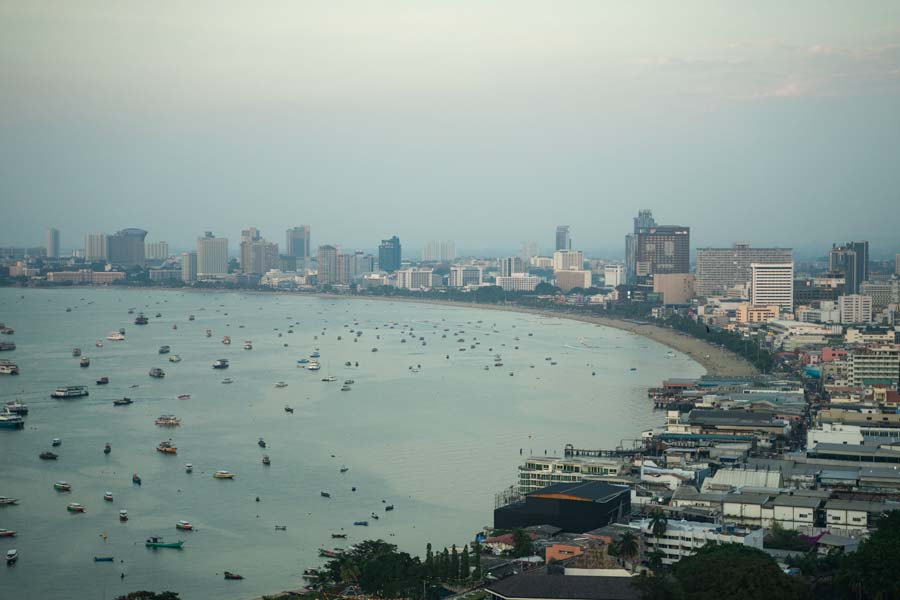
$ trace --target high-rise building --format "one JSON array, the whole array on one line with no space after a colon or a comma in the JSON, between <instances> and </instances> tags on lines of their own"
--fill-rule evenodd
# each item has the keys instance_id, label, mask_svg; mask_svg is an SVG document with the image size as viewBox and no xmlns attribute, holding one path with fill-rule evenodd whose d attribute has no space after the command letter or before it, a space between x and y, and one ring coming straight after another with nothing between
<instances>
[{"instance_id":1,"label":"high-rise building","mask_svg":"<svg viewBox=\"0 0 900 600\"><path fill-rule=\"evenodd\" d=\"M290 229L286 230L286 254L301 260L297 260L296 270L304 272L308 268L311 257L310 234L310 225L301 225Z\"/></svg>"},{"instance_id":2,"label":"high-rise building","mask_svg":"<svg viewBox=\"0 0 900 600\"><path fill-rule=\"evenodd\" d=\"M556 227L555 246L555 250L571 250L572 244L570 234L570 227L567 225L561 225Z\"/></svg>"},{"instance_id":3,"label":"high-rise building","mask_svg":"<svg viewBox=\"0 0 900 600\"><path fill-rule=\"evenodd\" d=\"M222 276L228 274L228 238L216 238L210 231L206 231L204 236L197 240L197 278Z\"/></svg>"},{"instance_id":4,"label":"high-rise building","mask_svg":"<svg viewBox=\"0 0 900 600\"><path fill-rule=\"evenodd\" d=\"M895 255L895 274L900 277L900 253L899 253Z\"/></svg>"},{"instance_id":5,"label":"high-rise building","mask_svg":"<svg viewBox=\"0 0 900 600\"><path fill-rule=\"evenodd\" d=\"M49 227L47 237L47 254L48 258L58 258L60 255L60 233L59 229Z\"/></svg>"},{"instance_id":6,"label":"high-rise building","mask_svg":"<svg viewBox=\"0 0 900 600\"><path fill-rule=\"evenodd\" d=\"M749 284L751 276L750 267L751 263L781 264L793 261L792 250L788 248L751 248L747 243L736 243L730 248L697 248L695 292L698 296L707 297L725 294L728 289Z\"/></svg>"},{"instance_id":7,"label":"high-rise building","mask_svg":"<svg viewBox=\"0 0 900 600\"><path fill-rule=\"evenodd\" d=\"M530 264L531 258L538 255L538 246L536 242L530 241L523 241L521 248L520 257L525 264Z\"/></svg>"},{"instance_id":8,"label":"high-rise building","mask_svg":"<svg viewBox=\"0 0 900 600\"><path fill-rule=\"evenodd\" d=\"M363 276L373 272L374 268L374 257L361 251L355 251L354 253L340 254L337 255L337 270L335 283L344 285L348 285L356 281Z\"/></svg>"},{"instance_id":9,"label":"high-rise building","mask_svg":"<svg viewBox=\"0 0 900 600\"><path fill-rule=\"evenodd\" d=\"M279 267L278 245L262 238L258 229L253 227L242 230L240 249L240 262L242 271L246 274L261 275Z\"/></svg>"},{"instance_id":10,"label":"high-rise building","mask_svg":"<svg viewBox=\"0 0 900 600\"><path fill-rule=\"evenodd\" d=\"M855 387L863 387L881 384L897 389L900 372L900 351L897 344L854 349L849 353L847 377L849 384Z\"/></svg>"},{"instance_id":11,"label":"high-rise building","mask_svg":"<svg viewBox=\"0 0 900 600\"><path fill-rule=\"evenodd\" d=\"M625 274L625 267L622 265L608 265L604 267L604 273L605 285L608 287L617 287L626 283Z\"/></svg>"},{"instance_id":12,"label":"high-rise building","mask_svg":"<svg viewBox=\"0 0 900 600\"><path fill-rule=\"evenodd\" d=\"M379 269L388 272L394 272L400 268L402 259L401 243L397 236L394 236L389 239L382 240L379 249Z\"/></svg>"},{"instance_id":13,"label":"high-rise building","mask_svg":"<svg viewBox=\"0 0 900 600\"><path fill-rule=\"evenodd\" d=\"M641 231L657 225L652 215L652 211L648 209L642 209L633 220L633 229L632 233L627 234L625 240L625 271L626 283L634 283L636 276L637 244L637 234Z\"/></svg>"},{"instance_id":14,"label":"high-rise building","mask_svg":"<svg viewBox=\"0 0 900 600\"><path fill-rule=\"evenodd\" d=\"M450 268L449 280L448 287L459 288L470 286L478 286L482 285L483 279L483 272L481 267L473 266L463 266L455 265Z\"/></svg>"},{"instance_id":15,"label":"high-rise building","mask_svg":"<svg viewBox=\"0 0 900 600\"><path fill-rule=\"evenodd\" d=\"M563 292L568 292L575 288L579 288L586 289L591 287L591 272L587 270L570 269L568 270L558 270L554 271L555 285L560 288Z\"/></svg>"},{"instance_id":16,"label":"high-rise building","mask_svg":"<svg viewBox=\"0 0 900 600\"><path fill-rule=\"evenodd\" d=\"M869 255L868 241L850 242L840 246L834 245L829 254L829 271L843 273L845 277L845 290L847 294L856 294L860 291L862 282L867 281L869 277Z\"/></svg>"},{"instance_id":17,"label":"high-rise building","mask_svg":"<svg viewBox=\"0 0 900 600\"><path fill-rule=\"evenodd\" d=\"M148 243L145 245L146 251L146 260L164 260L169 258L169 247L168 243L164 241Z\"/></svg>"},{"instance_id":18,"label":"high-rise building","mask_svg":"<svg viewBox=\"0 0 900 600\"><path fill-rule=\"evenodd\" d=\"M553 259L553 267L554 271L575 269L579 270L583 269L584 263L583 253L581 251L567 249L569 250L558 250L554 252Z\"/></svg>"},{"instance_id":19,"label":"high-rise building","mask_svg":"<svg viewBox=\"0 0 900 600\"><path fill-rule=\"evenodd\" d=\"M107 260L108 256L108 250L107 235L102 233L95 233L93 234L87 234L85 238L85 259L88 261L94 261Z\"/></svg>"},{"instance_id":20,"label":"high-rise building","mask_svg":"<svg viewBox=\"0 0 900 600\"><path fill-rule=\"evenodd\" d=\"M183 282L187 284L192 284L197 280L198 262L198 255L196 251L191 251L181 253L182 265L182 270L181 277Z\"/></svg>"},{"instance_id":21,"label":"high-rise building","mask_svg":"<svg viewBox=\"0 0 900 600\"><path fill-rule=\"evenodd\" d=\"M523 273L527 272L525 265L519 257L506 257L500 259L500 275L507 277L515 273Z\"/></svg>"},{"instance_id":22,"label":"high-rise building","mask_svg":"<svg viewBox=\"0 0 900 600\"><path fill-rule=\"evenodd\" d=\"M423 289L429 289L435 286L435 276L432 268L411 268L407 269L401 269L396 271L398 288L414 290Z\"/></svg>"},{"instance_id":23,"label":"high-rise building","mask_svg":"<svg viewBox=\"0 0 900 600\"><path fill-rule=\"evenodd\" d=\"M319 245L317 252L318 278L319 285L333 285L339 283L338 274L338 256L340 253L340 248L335 245Z\"/></svg>"},{"instance_id":24,"label":"high-rise building","mask_svg":"<svg viewBox=\"0 0 900 600\"><path fill-rule=\"evenodd\" d=\"M900 304L900 280L893 279L888 281L884 281L872 282L874 281L863 282L861 289L861 294L871 297L873 309L880 309L888 307L891 304Z\"/></svg>"},{"instance_id":25,"label":"high-rise building","mask_svg":"<svg viewBox=\"0 0 900 600\"><path fill-rule=\"evenodd\" d=\"M454 260L456 256L455 242L451 241L429 241L422 250L422 256L421 260L424 262L445 262Z\"/></svg>"},{"instance_id":26,"label":"high-rise building","mask_svg":"<svg viewBox=\"0 0 900 600\"><path fill-rule=\"evenodd\" d=\"M793 263L767 264L751 263L751 303L755 306L777 306L789 310L793 309L793 275L794 267Z\"/></svg>"},{"instance_id":27,"label":"high-rise building","mask_svg":"<svg viewBox=\"0 0 900 600\"><path fill-rule=\"evenodd\" d=\"M107 238L107 259L112 265L125 267L134 266L143 266L145 259L145 247L144 242L147 232L137 228L126 228Z\"/></svg>"},{"instance_id":28,"label":"high-rise building","mask_svg":"<svg viewBox=\"0 0 900 600\"><path fill-rule=\"evenodd\" d=\"M690 273L690 228L681 226L652 226L640 230L635 236L635 274L637 278L650 278L653 274Z\"/></svg>"},{"instance_id":29,"label":"high-rise building","mask_svg":"<svg viewBox=\"0 0 900 600\"><path fill-rule=\"evenodd\" d=\"M871 297L857 294L843 295L838 298L838 308L840 316L840 323L845 324L869 323L872 321L873 303Z\"/></svg>"},{"instance_id":30,"label":"high-rise building","mask_svg":"<svg viewBox=\"0 0 900 600\"><path fill-rule=\"evenodd\" d=\"M507 277L495 277L495 284L505 291L533 291L541 281L539 277L523 274L517 274Z\"/></svg>"}]
</instances>

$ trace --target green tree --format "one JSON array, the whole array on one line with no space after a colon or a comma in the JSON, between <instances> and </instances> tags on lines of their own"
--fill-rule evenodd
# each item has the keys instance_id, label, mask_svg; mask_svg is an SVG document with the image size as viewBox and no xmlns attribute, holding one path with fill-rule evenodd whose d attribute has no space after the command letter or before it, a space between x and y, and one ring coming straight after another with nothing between
<instances>
[{"instance_id":1,"label":"green tree","mask_svg":"<svg viewBox=\"0 0 900 600\"><path fill-rule=\"evenodd\" d=\"M531 538L523 529L516 529L513 533L513 543L512 556L516 557L531 556L534 552Z\"/></svg>"},{"instance_id":2,"label":"green tree","mask_svg":"<svg viewBox=\"0 0 900 600\"><path fill-rule=\"evenodd\" d=\"M842 593L853 597L882 599L886 600L900 598L900 570L897 566L897 560L900 555L900 511L896 510L887 513L878 521L878 529L866 540L862 541L857 551L839 561L839 566L834 578L835 584Z\"/></svg>"},{"instance_id":3,"label":"green tree","mask_svg":"<svg viewBox=\"0 0 900 600\"><path fill-rule=\"evenodd\" d=\"M434 557L432 548L432 544L428 541L426 548L426 554L425 565L427 577L432 580L435 576L435 572Z\"/></svg>"},{"instance_id":4,"label":"green tree","mask_svg":"<svg viewBox=\"0 0 900 600\"><path fill-rule=\"evenodd\" d=\"M148 591L138 591L136 592L132 592L122 596L120 596L115 600L180 600L180 597L178 593L169 591L159 593Z\"/></svg>"},{"instance_id":5,"label":"green tree","mask_svg":"<svg viewBox=\"0 0 900 600\"><path fill-rule=\"evenodd\" d=\"M459 577L459 556L455 544L453 544L451 549L450 560L449 575L448 579L455 582Z\"/></svg>"},{"instance_id":6,"label":"green tree","mask_svg":"<svg viewBox=\"0 0 900 600\"><path fill-rule=\"evenodd\" d=\"M476 541L474 548L474 568L472 577L476 581L480 581L483 576L481 562L481 558L482 548L480 542Z\"/></svg>"},{"instance_id":7,"label":"green tree","mask_svg":"<svg viewBox=\"0 0 900 600\"><path fill-rule=\"evenodd\" d=\"M619 556L633 563L635 557L639 554L640 548L640 543L636 535L631 532L625 532L620 538L616 547Z\"/></svg>"},{"instance_id":8,"label":"green tree","mask_svg":"<svg viewBox=\"0 0 900 600\"><path fill-rule=\"evenodd\" d=\"M647 575L643 574L632 579L633 585L638 591L642 600L681 600L685 598L684 592L676 578L666 574L659 574Z\"/></svg>"},{"instance_id":9,"label":"green tree","mask_svg":"<svg viewBox=\"0 0 900 600\"><path fill-rule=\"evenodd\" d=\"M467 543L463 548L460 560L460 569L459 576L461 580L468 580L471 574L470 563L469 546Z\"/></svg>"}]
</instances>

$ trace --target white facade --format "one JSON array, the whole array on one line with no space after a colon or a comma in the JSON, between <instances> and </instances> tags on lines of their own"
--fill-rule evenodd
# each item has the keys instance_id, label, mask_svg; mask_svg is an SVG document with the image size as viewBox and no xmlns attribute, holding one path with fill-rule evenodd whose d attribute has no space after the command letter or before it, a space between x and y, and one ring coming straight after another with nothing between
<instances>
[{"instance_id":1,"label":"white facade","mask_svg":"<svg viewBox=\"0 0 900 600\"><path fill-rule=\"evenodd\" d=\"M157 242L147 243L145 247L146 256L144 257L148 260L166 260L169 256L169 246L167 242L163 241Z\"/></svg>"},{"instance_id":2,"label":"white facade","mask_svg":"<svg viewBox=\"0 0 900 600\"><path fill-rule=\"evenodd\" d=\"M106 260L108 257L108 249L107 234L96 233L94 234L87 234L85 237L85 260L92 261Z\"/></svg>"},{"instance_id":3,"label":"white facade","mask_svg":"<svg viewBox=\"0 0 900 600\"><path fill-rule=\"evenodd\" d=\"M409 269L403 269L396 271L397 281L397 287L410 290L427 289L434 287L434 280L433 269L427 268L411 268Z\"/></svg>"},{"instance_id":4,"label":"white facade","mask_svg":"<svg viewBox=\"0 0 900 600\"><path fill-rule=\"evenodd\" d=\"M583 269L584 258L582 252L577 250L558 250L554 252L552 268L555 270L560 270Z\"/></svg>"},{"instance_id":5,"label":"white facade","mask_svg":"<svg viewBox=\"0 0 900 600\"><path fill-rule=\"evenodd\" d=\"M425 246L422 251L421 257L422 261L432 262L435 261L453 261L456 257L456 253L455 242L451 241L430 241Z\"/></svg>"},{"instance_id":6,"label":"white facade","mask_svg":"<svg viewBox=\"0 0 900 600\"><path fill-rule=\"evenodd\" d=\"M452 266L450 270L449 279L449 287L460 288L470 286L478 286L482 285L483 279L483 272L481 267L473 266Z\"/></svg>"},{"instance_id":7,"label":"white facade","mask_svg":"<svg viewBox=\"0 0 900 600\"><path fill-rule=\"evenodd\" d=\"M873 347L855 349L849 353L848 366L848 383L852 386L862 387L876 383L888 382L894 388L898 385L898 377L900 373L900 351L897 344L891 344Z\"/></svg>"},{"instance_id":8,"label":"white facade","mask_svg":"<svg viewBox=\"0 0 900 600\"><path fill-rule=\"evenodd\" d=\"M793 310L793 296L794 268L793 263L752 263L751 268L751 304L757 306L775 305L788 310Z\"/></svg>"},{"instance_id":9,"label":"white facade","mask_svg":"<svg viewBox=\"0 0 900 600\"><path fill-rule=\"evenodd\" d=\"M554 457L530 457L518 470L518 488L521 494L525 494L558 483L574 483L618 475L627 471L623 460L611 458L579 457L564 458Z\"/></svg>"},{"instance_id":10,"label":"white facade","mask_svg":"<svg viewBox=\"0 0 900 600\"><path fill-rule=\"evenodd\" d=\"M206 232L205 236L197 239L197 274L198 278L226 275L228 272L228 238L215 238L211 232Z\"/></svg>"},{"instance_id":11,"label":"white facade","mask_svg":"<svg viewBox=\"0 0 900 600\"><path fill-rule=\"evenodd\" d=\"M763 546L764 531L760 529L752 531L743 530L732 527L692 521L668 521L665 533L658 537L654 535L649 518L630 524L640 530L649 553L658 550L662 553L662 564L671 565L695 553L709 543L736 543L762 550Z\"/></svg>"},{"instance_id":12,"label":"white facade","mask_svg":"<svg viewBox=\"0 0 900 600\"><path fill-rule=\"evenodd\" d=\"M604 267L605 286L610 287L617 287L626 283L625 279L626 275L625 267L622 265L608 265Z\"/></svg>"},{"instance_id":13,"label":"white facade","mask_svg":"<svg viewBox=\"0 0 900 600\"><path fill-rule=\"evenodd\" d=\"M872 321L872 310L873 306L872 297L857 294L839 296L838 301L838 307L840 314L840 322L843 324L868 323Z\"/></svg>"},{"instance_id":14,"label":"white facade","mask_svg":"<svg viewBox=\"0 0 900 600\"><path fill-rule=\"evenodd\" d=\"M501 287L504 291L533 291L541 281L538 277L520 273L505 277L497 277L495 281L497 286Z\"/></svg>"},{"instance_id":15,"label":"white facade","mask_svg":"<svg viewBox=\"0 0 900 600\"><path fill-rule=\"evenodd\" d=\"M531 266L538 268L544 269L548 269L553 267L553 259L550 257L537 256L533 256L530 260Z\"/></svg>"}]
</instances>

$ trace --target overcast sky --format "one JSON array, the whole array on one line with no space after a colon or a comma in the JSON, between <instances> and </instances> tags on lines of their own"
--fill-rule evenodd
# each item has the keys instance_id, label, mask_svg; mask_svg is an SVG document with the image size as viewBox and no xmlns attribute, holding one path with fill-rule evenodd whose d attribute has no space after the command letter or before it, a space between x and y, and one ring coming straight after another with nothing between
<instances>
[{"instance_id":1,"label":"overcast sky","mask_svg":"<svg viewBox=\"0 0 900 600\"><path fill-rule=\"evenodd\" d=\"M188 246L205 228L236 240L242 227L255 226L283 247L285 227L306 223L312 226L313 242L371 249L394 233L411 249L430 239L454 239L460 251L515 249L523 239L550 248L556 224L571 224L575 247L619 256L636 210L651 207L659 223L692 226L692 246L725 245L737 240L823 251L833 242L869 238L874 256L900 250L900 2L746 1L393 1L97 1L57 2L0 0L0 245L43 245L48 225L61 228L63 248L82 247L84 233L139 226L175 247Z\"/></svg>"}]
</instances>

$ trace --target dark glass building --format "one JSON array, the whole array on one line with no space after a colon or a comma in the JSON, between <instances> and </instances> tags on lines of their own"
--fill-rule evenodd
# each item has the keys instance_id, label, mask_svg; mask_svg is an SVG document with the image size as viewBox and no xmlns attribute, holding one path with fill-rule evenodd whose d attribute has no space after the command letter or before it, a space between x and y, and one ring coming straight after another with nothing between
<instances>
[{"instance_id":1,"label":"dark glass building","mask_svg":"<svg viewBox=\"0 0 900 600\"><path fill-rule=\"evenodd\" d=\"M845 294L858 294L861 288L861 283L869 279L869 250L867 241L860 242L850 242L840 246L834 246L829 254L829 271L843 273L845 277Z\"/></svg>"},{"instance_id":2,"label":"dark glass building","mask_svg":"<svg viewBox=\"0 0 900 600\"><path fill-rule=\"evenodd\" d=\"M379 269L388 272L393 272L399 269L401 265L401 244L398 236L393 237L382 241L379 247Z\"/></svg>"},{"instance_id":3,"label":"dark glass building","mask_svg":"<svg viewBox=\"0 0 900 600\"><path fill-rule=\"evenodd\" d=\"M551 525L572 533L582 533L620 521L631 513L629 487L614 485L600 481L584 481L572 483L560 483L536 490L526 495L524 500L495 508L494 513L494 527L498 529L516 529L536 525Z\"/></svg>"},{"instance_id":4,"label":"dark glass building","mask_svg":"<svg viewBox=\"0 0 900 600\"><path fill-rule=\"evenodd\" d=\"M145 259L145 246L144 241L148 231L135 228L127 228L107 237L107 254L109 263L116 266L143 266Z\"/></svg>"}]
</instances>

